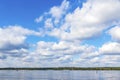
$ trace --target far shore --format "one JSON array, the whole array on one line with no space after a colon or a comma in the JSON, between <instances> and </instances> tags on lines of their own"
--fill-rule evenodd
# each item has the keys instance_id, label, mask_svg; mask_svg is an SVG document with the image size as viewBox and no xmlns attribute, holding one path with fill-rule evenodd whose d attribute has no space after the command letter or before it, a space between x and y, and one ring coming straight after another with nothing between
<instances>
[{"instance_id":1,"label":"far shore","mask_svg":"<svg viewBox=\"0 0 120 80\"><path fill-rule=\"evenodd\" d=\"M43 68L33 68L35 67L29 68L20 68L10 67L8 68L0 68L0 70L120 70L120 67L49 67L45 68L47 67Z\"/></svg>"}]
</instances>

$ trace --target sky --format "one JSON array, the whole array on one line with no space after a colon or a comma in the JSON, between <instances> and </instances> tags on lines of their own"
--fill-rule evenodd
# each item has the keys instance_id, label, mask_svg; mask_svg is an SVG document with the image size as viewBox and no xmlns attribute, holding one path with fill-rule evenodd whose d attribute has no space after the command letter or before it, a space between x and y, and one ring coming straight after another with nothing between
<instances>
[{"instance_id":1,"label":"sky","mask_svg":"<svg viewBox=\"0 0 120 80\"><path fill-rule=\"evenodd\" d=\"M120 66L120 10L120 0L0 0L0 67L116 67Z\"/></svg>"}]
</instances>

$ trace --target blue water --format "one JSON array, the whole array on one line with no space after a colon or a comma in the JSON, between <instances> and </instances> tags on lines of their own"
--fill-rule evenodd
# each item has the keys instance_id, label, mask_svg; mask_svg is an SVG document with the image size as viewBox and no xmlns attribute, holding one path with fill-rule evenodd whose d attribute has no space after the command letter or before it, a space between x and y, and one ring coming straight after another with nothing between
<instances>
[{"instance_id":1,"label":"blue water","mask_svg":"<svg viewBox=\"0 0 120 80\"><path fill-rule=\"evenodd\" d=\"M87 71L75 70L69 71L71 70L57 70L59 71L55 70L57 71L51 70L45 70L47 71L41 70L31 70L33 71L26 70L22 70L18 71L14 70L1 70L0 73L0 80L120 80L120 71Z\"/></svg>"}]
</instances>

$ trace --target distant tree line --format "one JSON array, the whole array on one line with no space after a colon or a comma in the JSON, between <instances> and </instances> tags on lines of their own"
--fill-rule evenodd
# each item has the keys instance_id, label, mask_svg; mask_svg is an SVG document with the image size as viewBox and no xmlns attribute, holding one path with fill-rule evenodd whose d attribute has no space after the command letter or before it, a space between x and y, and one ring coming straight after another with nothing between
<instances>
[{"instance_id":1,"label":"distant tree line","mask_svg":"<svg viewBox=\"0 0 120 80\"><path fill-rule=\"evenodd\" d=\"M46 68L0 68L0 70L120 70L120 67L48 67Z\"/></svg>"}]
</instances>

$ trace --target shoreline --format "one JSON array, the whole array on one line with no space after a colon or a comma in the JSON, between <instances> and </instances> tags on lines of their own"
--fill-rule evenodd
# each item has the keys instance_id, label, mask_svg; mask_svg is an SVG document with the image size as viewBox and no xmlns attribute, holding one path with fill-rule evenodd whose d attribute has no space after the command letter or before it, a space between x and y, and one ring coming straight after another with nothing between
<instances>
[{"instance_id":1,"label":"shoreline","mask_svg":"<svg viewBox=\"0 0 120 80\"><path fill-rule=\"evenodd\" d=\"M17 68L12 67L8 68L0 68L0 70L120 70L120 67L53 67L39 68Z\"/></svg>"}]
</instances>

